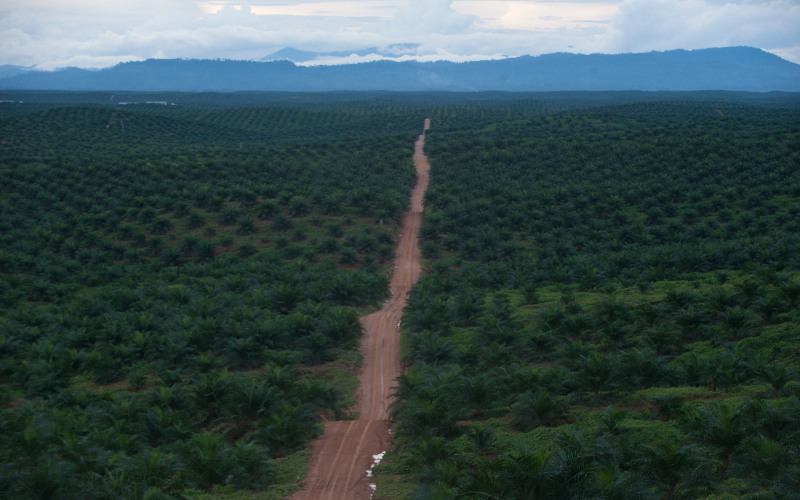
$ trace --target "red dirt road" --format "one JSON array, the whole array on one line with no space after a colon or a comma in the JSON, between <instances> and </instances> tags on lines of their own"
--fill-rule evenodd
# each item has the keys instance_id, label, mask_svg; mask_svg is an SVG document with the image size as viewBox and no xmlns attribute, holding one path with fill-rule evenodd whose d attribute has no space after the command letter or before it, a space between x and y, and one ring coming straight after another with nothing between
<instances>
[{"instance_id":1,"label":"red dirt road","mask_svg":"<svg viewBox=\"0 0 800 500\"><path fill-rule=\"evenodd\" d=\"M389 448L388 408L391 391L395 378L400 375L400 339L399 326L409 291L420 275L420 255L418 236L422 218L423 197L428 185L430 165L423 151L425 135L431 120L425 119L423 132L416 141L413 159L417 173L417 183L412 193L410 211L404 215L396 253L395 268L390 284L391 296L380 310L360 318L364 331L361 347L363 361L358 394L358 419L349 421L330 421L325 423L324 434L314 442L308 476L302 483L303 488L291 497L292 500L350 500L369 499L372 493L366 473L373 463L373 456Z\"/></svg>"}]
</instances>

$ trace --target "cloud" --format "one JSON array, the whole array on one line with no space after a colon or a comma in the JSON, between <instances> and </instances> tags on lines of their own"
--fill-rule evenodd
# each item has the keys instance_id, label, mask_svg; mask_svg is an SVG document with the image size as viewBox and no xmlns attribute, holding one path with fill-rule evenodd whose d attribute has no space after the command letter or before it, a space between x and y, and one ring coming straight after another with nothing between
<instances>
[{"instance_id":1,"label":"cloud","mask_svg":"<svg viewBox=\"0 0 800 500\"><path fill-rule=\"evenodd\" d=\"M784 59L800 64L800 45L775 49L767 50L770 52Z\"/></svg>"},{"instance_id":2,"label":"cloud","mask_svg":"<svg viewBox=\"0 0 800 500\"><path fill-rule=\"evenodd\" d=\"M796 46L800 40L800 4L786 0L742 1L737 2L716 0L625 0L611 20L608 32L603 40L603 50L610 52L636 52L682 48L687 49L739 45L754 46L770 50Z\"/></svg>"},{"instance_id":3,"label":"cloud","mask_svg":"<svg viewBox=\"0 0 800 500\"><path fill-rule=\"evenodd\" d=\"M452 8L453 0L408 0L407 4L400 7L388 25L387 33L395 35L404 34L408 35L439 34L451 35L468 32L479 18L474 15L461 13Z\"/></svg>"},{"instance_id":4,"label":"cloud","mask_svg":"<svg viewBox=\"0 0 800 500\"><path fill-rule=\"evenodd\" d=\"M53 60L45 60L36 65L35 69L45 71L68 67L75 67L87 69L100 69L109 67L124 62L145 60L139 56L128 54L123 55L104 56L76 55L68 58Z\"/></svg>"},{"instance_id":5,"label":"cloud","mask_svg":"<svg viewBox=\"0 0 800 500\"><path fill-rule=\"evenodd\" d=\"M100 67L122 61L155 58L193 58L258 59L287 46L318 52L361 50L366 47L386 47L396 44L409 44L410 49L399 58L467 60L563 51L612 53L738 45L756 46L800 63L800 3L796 0L560 0L556 1L490 0L275 0L88 0L7 0L0 5L0 64L15 64L50 69L66 66ZM343 62L380 57L379 53L317 62Z\"/></svg>"}]
</instances>

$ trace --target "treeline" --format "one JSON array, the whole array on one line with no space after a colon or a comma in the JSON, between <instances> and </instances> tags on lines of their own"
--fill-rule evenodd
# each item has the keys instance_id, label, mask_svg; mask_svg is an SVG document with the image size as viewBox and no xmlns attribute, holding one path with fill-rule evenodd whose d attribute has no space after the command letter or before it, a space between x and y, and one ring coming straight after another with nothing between
<instances>
[{"instance_id":1,"label":"treeline","mask_svg":"<svg viewBox=\"0 0 800 500\"><path fill-rule=\"evenodd\" d=\"M378 468L378 497L393 498L395 474L414 484L397 498L787 498L800 489L800 387L798 371L800 272L796 250L800 244L800 133L797 105L775 110L711 101L635 104L566 112L460 128L431 129L425 146L433 164L421 234L427 270L411 295L404 322L406 372L398 380L394 409L396 447Z\"/></svg>"}]
</instances>

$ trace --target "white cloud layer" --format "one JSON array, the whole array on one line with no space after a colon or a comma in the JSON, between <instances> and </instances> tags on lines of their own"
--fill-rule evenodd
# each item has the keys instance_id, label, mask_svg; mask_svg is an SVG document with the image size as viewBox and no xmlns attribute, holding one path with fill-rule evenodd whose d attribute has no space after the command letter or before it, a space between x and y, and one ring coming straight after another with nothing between
<instances>
[{"instance_id":1,"label":"white cloud layer","mask_svg":"<svg viewBox=\"0 0 800 500\"><path fill-rule=\"evenodd\" d=\"M413 50L399 58L470 60L562 51L610 53L746 45L761 48L800 64L800 0L571 0L549 1L500 0L255 0L248 2L229 0L7 0L0 5L0 63L48 69L70 66L101 68L124 61L158 58L260 59L286 46L317 52L350 51L412 43ZM380 57L376 54L319 59L315 63L355 62Z\"/></svg>"}]
</instances>

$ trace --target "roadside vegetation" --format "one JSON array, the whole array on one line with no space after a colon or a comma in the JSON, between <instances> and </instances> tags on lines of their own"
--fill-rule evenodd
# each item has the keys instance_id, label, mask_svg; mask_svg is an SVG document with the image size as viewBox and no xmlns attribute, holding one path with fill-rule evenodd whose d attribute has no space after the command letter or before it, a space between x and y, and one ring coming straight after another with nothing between
<instances>
[{"instance_id":1,"label":"roadside vegetation","mask_svg":"<svg viewBox=\"0 0 800 500\"><path fill-rule=\"evenodd\" d=\"M394 233L415 179L411 156L421 117L411 117L373 107L330 106L315 111L261 103L240 107L132 105L36 104L31 112L12 113L0 121L0 419L0 496L13 498L178 498L204 495L282 497L296 489L309 457L304 446L321 431L322 418L348 418L359 366L360 312L380 304L386 294L394 248Z\"/></svg>"},{"instance_id":2,"label":"roadside vegetation","mask_svg":"<svg viewBox=\"0 0 800 500\"><path fill-rule=\"evenodd\" d=\"M412 293L403 323L405 373L398 379L393 409L395 446L374 471L378 498L789 498L800 489L800 355L800 268L800 115L797 95L726 93L333 93L129 94L18 92L0 106L0 408L0 496L11 498L283 498L296 489L308 463L308 441L320 432L323 418L349 418L359 361L360 315L386 299L397 226L415 179L411 156L424 117L433 119L425 145L432 167L421 236L425 273Z\"/></svg>"},{"instance_id":3,"label":"roadside vegetation","mask_svg":"<svg viewBox=\"0 0 800 500\"><path fill-rule=\"evenodd\" d=\"M395 447L376 469L378 498L453 499L606 498L793 498L800 489L800 260L800 115L797 101L781 109L710 97L714 100L628 103L497 120L474 127L456 111L449 121L435 121L425 146L432 165L421 234L426 270L412 293L403 323L405 373L398 379L393 410Z\"/></svg>"}]
</instances>

